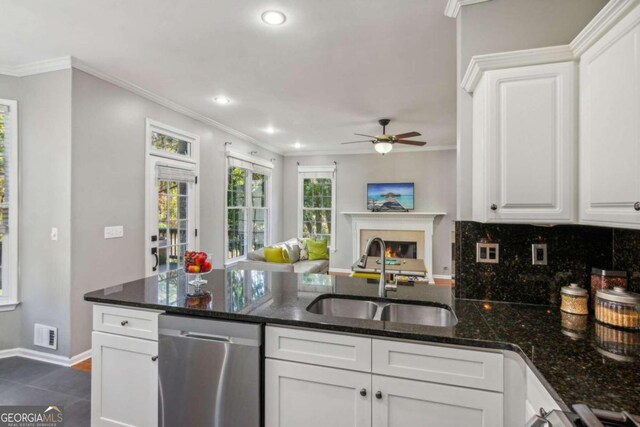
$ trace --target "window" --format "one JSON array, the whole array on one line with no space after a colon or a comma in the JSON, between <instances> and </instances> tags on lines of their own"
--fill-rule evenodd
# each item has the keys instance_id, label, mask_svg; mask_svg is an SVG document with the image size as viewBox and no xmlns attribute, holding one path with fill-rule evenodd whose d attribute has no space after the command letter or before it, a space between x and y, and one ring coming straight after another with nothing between
<instances>
[{"instance_id":1,"label":"window","mask_svg":"<svg viewBox=\"0 0 640 427\"><path fill-rule=\"evenodd\" d=\"M299 180L299 206L298 233L302 238L326 239L332 251L335 251L335 217L336 195L336 166L320 166L306 167L300 166L298 170Z\"/></svg>"},{"instance_id":2,"label":"window","mask_svg":"<svg viewBox=\"0 0 640 427\"><path fill-rule=\"evenodd\" d=\"M245 257L248 252L260 249L268 243L270 226L270 180L272 163L235 153L228 153L227 164L226 239L227 260L232 261Z\"/></svg>"},{"instance_id":3,"label":"window","mask_svg":"<svg viewBox=\"0 0 640 427\"><path fill-rule=\"evenodd\" d=\"M17 118L17 102L13 101L0 99L0 311L14 309L17 304L18 295L17 282L18 263L17 258L18 179Z\"/></svg>"}]
</instances>

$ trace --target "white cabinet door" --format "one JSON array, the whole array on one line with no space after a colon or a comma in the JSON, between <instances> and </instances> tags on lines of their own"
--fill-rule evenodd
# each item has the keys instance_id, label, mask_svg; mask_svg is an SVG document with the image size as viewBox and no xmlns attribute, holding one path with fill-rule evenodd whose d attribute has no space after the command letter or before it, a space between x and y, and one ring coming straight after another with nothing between
<instances>
[{"instance_id":1,"label":"white cabinet door","mask_svg":"<svg viewBox=\"0 0 640 427\"><path fill-rule=\"evenodd\" d=\"M157 427L158 399L158 365L152 358L157 355L158 346L157 342L98 332L92 332L92 406L91 410L92 426L150 426Z\"/></svg>"},{"instance_id":2,"label":"white cabinet door","mask_svg":"<svg viewBox=\"0 0 640 427\"><path fill-rule=\"evenodd\" d=\"M640 6L638 6L582 55L580 61L580 223L640 228L640 205L634 205L640 201L640 24Z\"/></svg>"},{"instance_id":3,"label":"white cabinet door","mask_svg":"<svg viewBox=\"0 0 640 427\"><path fill-rule=\"evenodd\" d=\"M342 427L369 427L371 423L371 374L267 359L265 363L265 427Z\"/></svg>"},{"instance_id":4,"label":"white cabinet door","mask_svg":"<svg viewBox=\"0 0 640 427\"><path fill-rule=\"evenodd\" d=\"M372 414L374 427L436 426L441 427L503 427L503 395L498 393L388 377L373 375L372 390L374 394Z\"/></svg>"},{"instance_id":5,"label":"white cabinet door","mask_svg":"<svg viewBox=\"0 0 640 427\"><path fill-rule=\"evenodd\" d=\"M576 148L576 63L565 62L487 71L474 94L474 185L474 200L473 213L474 219L483 222L569 223L574 221L577 199L575 194Z\"/></svg>"}]
</instances>

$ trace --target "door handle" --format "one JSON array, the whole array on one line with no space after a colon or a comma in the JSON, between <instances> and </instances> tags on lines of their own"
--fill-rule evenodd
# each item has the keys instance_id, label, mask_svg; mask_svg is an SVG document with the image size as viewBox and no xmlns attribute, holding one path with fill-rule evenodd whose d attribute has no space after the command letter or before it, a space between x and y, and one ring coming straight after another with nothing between
<instances>
[{"instance_id":1,"label":"door handle","mask_svg":"<svg viewBox=\"0 0 640 427\"><path fill-rule=\"evenodd\" d=\"M155 258L155 265L152 267L152 271L156 271L159 264L158 248L153 248L151 249L151 253Z\"/></svg>"}]
</instances>

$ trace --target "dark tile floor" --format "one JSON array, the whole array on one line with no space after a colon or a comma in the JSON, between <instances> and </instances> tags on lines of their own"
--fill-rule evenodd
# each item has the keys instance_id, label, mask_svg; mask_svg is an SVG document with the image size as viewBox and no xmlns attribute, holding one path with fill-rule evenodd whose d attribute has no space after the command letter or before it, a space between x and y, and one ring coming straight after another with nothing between
<instances>
[{"instance_id":1,"label":"dark tile floor","mask_svg":"<svg viewBox=\"0 0 640 427\"><path fill-rule=\"evenodd\" d=\"M0 359L0 405L58 405L64 407L65 427L90 427L90 374L73 369L20 357L11 357Z\"/></svg>"}]
</instances>

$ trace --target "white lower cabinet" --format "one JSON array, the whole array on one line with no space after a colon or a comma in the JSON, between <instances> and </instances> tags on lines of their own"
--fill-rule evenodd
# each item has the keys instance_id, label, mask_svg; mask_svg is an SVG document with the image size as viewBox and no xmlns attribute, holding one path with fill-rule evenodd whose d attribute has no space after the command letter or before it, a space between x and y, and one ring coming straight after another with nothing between
<instances>
[{"instance_id":1,"label":"white lower cabinet","mask_svg":"<svg viewBox=\"0 0 640 427\"><path fill-rule=\"evenodd\" d=\"M502 353L471 351L459 348L373 339L367 337L346 335L298 329L276 328L271 332L268 325L266 333L265 392L265 427L334 427L343 426L404 427L408 426L469 427L502 427L504 423L502 383ZM361 371L336 368L340 363L332 358L327 358L328 367L301 363L308 353L310 360L317 360L311 356L327 353L328 344L340 341L340 348L347 348L351 339L359 342L361 348L370 348L369 357L373 356L373 364L357 363ZM306 343L302 351L274 351L282 346L277 344L294 338ZM366 356L353 345L348 360L360 360ZM458 370L451 367L451 363L458 363ZM372 366L364 372L362 366ZM433 382L424 379L438 379Z\"/></svg>"},{"instance_id":2,"label":"white lower cabinet","mask_svg":"<svg viewBox=\"0 0 640 427\"><path fill-rule=\"evenodd\" d=\"M366 373L267 359L265 366L265 426L297 427L301 426L308 427L363 427L371 425L371 375Z\"/></svg>"},{"instance_id":3,"label":"white lower cabinet","mask_svg":"<svg viewBox=\"0 0 640 427\"><path fill-rule=\"evenodd\" d=\"M95 323L92 335L92 346L91 423L92 427L105 426L115 426L158 427L158 364L157 360L158 348L157 335L155 340L127 336L130 332L124 328L120 334L101 332L99 323ZM94 306L94 313L101 312L107 307L112 314L120 316L131 315L132 310L106 306ZM140 314L157 318L158 313L140 310ZM128 325L123 319L123 326Z\"/></svg>"},{"instance_id":4,"label":"white lower cabinet","mask_svg":"<svg viewBox=\"0 0 640 427\"><path fill-rule=\"evenodd\" d=\"M373 405L373 427L437 426L442 427L501 427L503 423L503 395L499 393L396 378L373 375L372 390L374 394Z\"/></svg>"}]
</instances>

